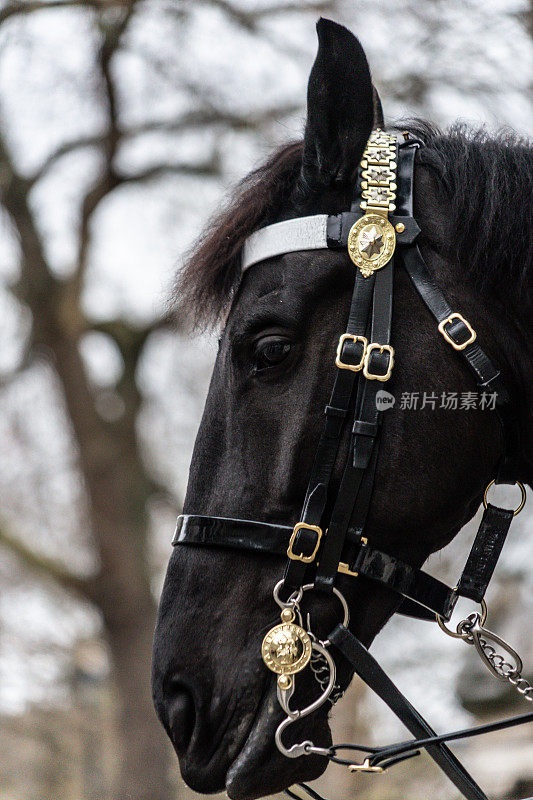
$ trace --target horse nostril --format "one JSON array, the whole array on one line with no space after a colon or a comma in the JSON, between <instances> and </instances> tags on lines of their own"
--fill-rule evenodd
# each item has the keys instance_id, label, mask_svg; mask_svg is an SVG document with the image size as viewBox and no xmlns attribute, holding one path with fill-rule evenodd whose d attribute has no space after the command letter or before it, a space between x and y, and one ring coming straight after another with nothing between
<instances>
[{"instance_id":1,"label":"horse nostril","mask_svg":"<svg viewBox=\"0 0 533 800\"><path fill-rule=\"evenodd\" d=\"M167 712L170 737L178 754L185 752L191 739L194 728L195 720L195 710L193 697L189 690L181 684L175 683L171 687L168 693L167 700Z\"/></svg>"}]
</instances>

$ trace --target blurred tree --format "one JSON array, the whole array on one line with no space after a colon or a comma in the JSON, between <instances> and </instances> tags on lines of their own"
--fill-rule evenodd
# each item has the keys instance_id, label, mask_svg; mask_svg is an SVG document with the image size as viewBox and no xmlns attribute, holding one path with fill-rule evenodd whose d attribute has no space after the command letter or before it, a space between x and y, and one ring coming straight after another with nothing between
<instances>
[{"instance_id":1,"label":"blurred tree","mask_svg":"<svg viewBox=\"0 0 533 800\"><path fill-rule=\"evenodd\" d=\"M19 241L21 272L10 288L20 303L31 312L31 327L20 369L28 368L34 357L46 353L59 384L83 482L90 538L97 552L98 570L85 577L69 569L67 562L44 555L24 538L1 532L0 540L29 566L93 603L101 612L113 665L113 677L118 695L120 770L112 796L118 800L168 800L175 797L175 783L169 780L169 747L152 709L149 681L151 647L156 607L152 592L147 505L154 493L168 493L150 470L138 436L138 420L144 400L137 382L137 369L150 336L168 323L161 317L142 324L122 316L95 321L84 307L83 296L94 233L96 212L105 199L122 186L151 183L170 174L221 178L222 171L216 140L201 160L164 158L138 170L124 168L121 150L137 137L156 131L181 132L210 127L229 130L254 129L297 109L293 102L281 101L251 116L229 110L182 72L179 77L192 99L182 112L165 119L128 124L124 110L124 91L115 62L143 3L139 0L28 0L8 3L0 9L0 25L8 25L13 19L49 13L51 9L81 7L87 11L96 43L92 78L98 114L103 121L102 130L61 141L31 174L20 163L19 154L10 137L9 124L0 125L0 199ZM74 269L59 275L44 234L47 212L33 202L35 190L59 161L72 153L96 148L100 160L80 201L75 228L76 240ZM113 341L121 356L123 370L114 390L121 409L111 420L104 416L81 353L83 339L89 331L103 333ZM210 3L241 28L252 31L271 10L244 11L220 0ZM179 40L179 29L194 4L185 2L169 6L169 18ZM283 3L277 10L325 9L327 3ZM151 54L152 67L164 71L167 65ZM62 68L60 53L56 66Z\"/></svg>"},{"instance_id":2,"label":"blurred tree","mask_svg":"<svg viewBox=\"0 0 533 800\"><path fill-rule=\"evenodd\" d=\"M36 395L47 393L70 437L68 471L81 479L83 492L67 494L59 512L30 515L28 504L49 509L56 486L47 464L22 463L6 490L11 467L0 459L1 513L10 521L0 533L0 542L34 571L100 610L112 660L120 733L118 745L120 770L110 799L165 800L176 796L167 743L152 712L148 679L155 606L150 514L153 497L162 494L176 511L184 469L170 468L166 461L179 456L159 429L157 446L146 432L147 407L153 399L139 375L144 363L162 355L155 345L167 334L167 320L150 310L135 314L128 302L99 303L94 284L119 280L115 261L122 248L123 280L143 297L160 258L159 249L137 274L135 225L148 221L148 192L173 198L158 213L165 229L180 215L184 224L167 250L175 253L187 244L200 216L217 203L222 190L277 141L300 131L307 74L315 52L314 19L324 11L349 24L365 44L389 115L426 114L440 123L467 111L526 127L532 116L528 99L530 42L523 34L523 21L531 26L532 8L525 0L509 0L489 14L485 0L406 0L400 5L394 0L330 0L8 0L0 4L0 205L17 237L18 272L8 288L18 304L19 337L25 336L13 374L0 375L0 401L28 417L42 412L16 389L43 359L54 380L37 383ZM85 349L90 335L99 349L110 342L121 364L111 390L105 391L95 383ZM72 496L76 502L71 527L82 530L75 543L88 541L95 554L95 570L78 570L73 542L60 530L54 553L48 545ZM147 422L154 427L166 408L187 407L193 361L177 382L178 396L162 397ZM72 245L67 258L54 242L58 189L68 189L63 222ZM338 726L349 731L353 706L347 703ZM45 75L33 53L39 46L44 50ZM112 210L128 191L130 200L117 213ZM138 217L133 215L135 190L141 207ZM510 69L517 58L525 69ZM530 15L518 21L517 8Z\"/></svg>"}]
</instances>

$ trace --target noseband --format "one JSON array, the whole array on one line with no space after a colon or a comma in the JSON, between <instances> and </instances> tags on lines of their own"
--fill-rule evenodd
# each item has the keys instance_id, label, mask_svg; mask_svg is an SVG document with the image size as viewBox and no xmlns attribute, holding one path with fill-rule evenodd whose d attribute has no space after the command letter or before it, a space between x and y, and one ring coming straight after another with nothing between
<instances>
[{"instance_id":1,"label":"noseband","mask_svg":"<svg viewBox=\"0 0 533 800\"><path fill-rule=\"evenodd\" d=\"M525 700L533 703L533 687L523 678L521 657L504 641L485 627L487 612L484 598L513 518L525 503L525 489L518 481L519 431L509 392L500 373L478 343L475 330L459 311L451 307L433 277L416 242L420 229L413 215L414 161L420 141L375 130L364 152L351 210L337 215L315 215L270 225L249 236L243 251L243 271L263 260L289 252L318 249L346 250L356 267L353 293L345 332L339 338L334 361L336 371L300 519L294 527L248 520L192 515L180 516L173 545L212 546L288 556L284 576L274 588L274 598L281 610L281 621L263 639L262 658L277 677L278 700L286 716L276 732L276 747L289 758L315 754L358 771L377 773L425 749L467 800L488 800L484 793L445 743L532 721L533 712L468 730L438 736L390 679L368 651L348 629L349 609L335 582L338 572L355 580L361 575L392 590L401 600L398 613L437 622L446 633L474 646L488 669L499 679L510 682ZM394 267L399 262L436 321L436 330L470 369L480 392L492 398L502 431L503 451L494 478L485 491L483 517L460 580L453 589L417 568L375 547L365 532L374 484L383 412L379 410L378 392L391 376L395 361L391 335ZM415 738L381 748L347 745L320 748L307 741L286 746L282 734L292 723L340 697L334 655L342 655L366 684L384 700ZM324 641L312 633L310 618L305 625L300 607L304 592L313 590L325 597L336 596L343 619ZM309 707L296 710L291 707L296 675L310 665L322 692ZM497 507L486 500L492 483L518 484L522 494L520 506L513 511ZM334 499L330 487L342 433L350 425L350 452ZM467 598L482 606L459 623L455 631L447 626L459 597ZM338 755L344 750L363 753L362 763ZM311 797L319 797L314 790L302 785ZM333 511L325 519L328 500Z\"/></svg>"}]
</instances>

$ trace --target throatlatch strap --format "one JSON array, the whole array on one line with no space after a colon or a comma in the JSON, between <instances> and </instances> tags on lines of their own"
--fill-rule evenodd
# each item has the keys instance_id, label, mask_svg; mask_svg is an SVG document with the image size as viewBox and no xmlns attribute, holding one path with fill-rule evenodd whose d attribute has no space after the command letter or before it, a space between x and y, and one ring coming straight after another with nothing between
<instances>
[{"instance_id":1,"label":"throatlatch strap","mask_svg":"<svg viewBox=\"0 0 533 800\"><path fill-rule=\"evenodd\" d=\"M449 304L442 291L437 285L417 245L412 245L402 250L401 255L407 272L417 291L438 323L443 323L456 313ZM509 395L499 372L475 341L456 352L464 357L476 376L478 385L488 391L497 393L499 405L509 401ZM447 329L449 339L461 346L461 337L466 341L469 334L464 323L459 319L452 321Z\"/></svg>"},{"instance_id":2,"label":"throatlatch strap","mask_svg":"<svg viewBox=\"0 0 533 800\"><path fill-rule=\"evenodd\" d=\"M510 407L510 395L499 371L475 340L464 347L464 343L470 338L472 330L459 314L453 311L440 288L436 284L430 271L417 245L412 245L401 250L401 256L408 275L424 302L439 324L445 323L445 329L438 328L445 337L465 360L475 374L479 388L488 393L496 393L496 409L501 425L503 436L504 452L497 469L496 482L514 484L518 479L516 454L520 452L520 436L517 419Z\"/></svg>"},{"instance_id":3,"label":"throatlatch strap","mask_svg":"<svg viewBox=\"0 0 533 800\"><path fill-rule=\"evenodd\" d=\"M357 674L388 706L416 738L434 737L436 733L393 683L367 649L343 625L338 625L329 637L331 642L351 664ZM450 750L442 741L427 747L427 752L459 790L469 800L488 800L485 794Z\"/></svg>"}]
</instances>

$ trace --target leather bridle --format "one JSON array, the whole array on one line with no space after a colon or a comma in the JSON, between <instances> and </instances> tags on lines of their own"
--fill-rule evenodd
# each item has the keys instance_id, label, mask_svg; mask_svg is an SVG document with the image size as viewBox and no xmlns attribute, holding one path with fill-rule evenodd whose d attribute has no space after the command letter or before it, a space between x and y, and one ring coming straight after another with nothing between
<instances>
[{"instance_id":1,"label":"leather bridle","mask_svg":"<svg viewBox=\"0 0 533 800\"><path fill-rule=\"evenodd\" d=\"M257 521L185 514L179 518L173 545L212 546L288 556L284 577L275 588L274 597L281 609L281 623L266 634L262 652L266 665L278 675L278 698L287 716L275 735L278 748L288 757L316 754L359 771L378 772L425 749L467 800L488 800L485 795L445 742L533 721L533 712L465 731L438 736L405 697L348 628L348 607L336 584L337 573L357 579L360 575L385 586L401 597L400 613L425 620L436 620L446 632L474 646L494 675L511 683L527 701L533 701L533 689L522 676L522 663L513 648L485 628L486 608L484 598L514 516L524 506L525 489L518 481L519 428L510 393L500 372L478 343L475 331L461 313L451 307L433 277L416 242L420 230L413 214L414 163L417 150L423 143L407 134L399 136L378 130L372 133L363 157L351 210L337 215L317 215L274 224L252 234L243 250L243 269L271 257L292 251L328 248L347 251L357 267L347 326L337 345L334 380L299 522L292 527ZM395 366L391 334L394 268L399 262L436 321L436 329L471 370L479 391L495 398L495 408L502 430L503 450L493 482L519 485L523 497L519 508L513 511L495 506L484 497L484 514L458 585L453 589L421 570L377 548L364 533L373 490L383 412L379 410L378 394ZM345 657L359 677L386 702L415 738L383 748L351 746L316 747L309 741L286 747L281 737L286 728L335 695L335 651ZM300 604L304 591L313 589L325 596L337 595L344 609L344 620L322 641L303 625ZM310 663L323 692L307 709L293 710L290 705L295 675ZM350 424L350 452L334 499L330 487L343 432ZM454 633L446 625L460 596L483 606L459 623ZM343 750L359 750L366 756L360 765L338 755ZM311 797L319 797L315 791L302 785ZM332 510L325 519L327 503Z\"/></svg>"}]
</instances>

